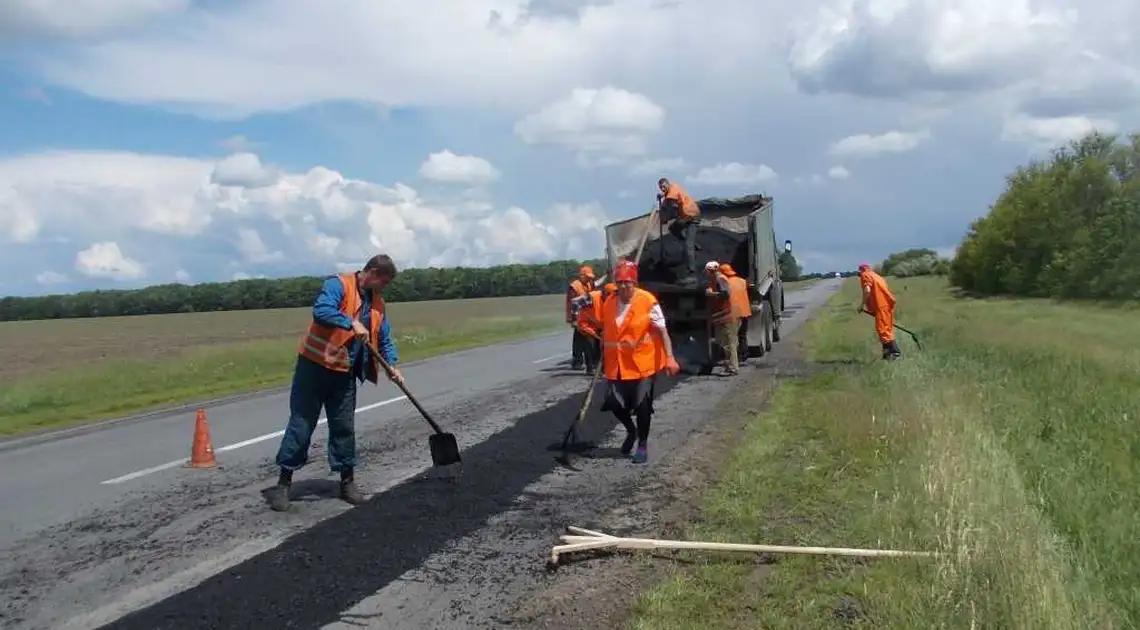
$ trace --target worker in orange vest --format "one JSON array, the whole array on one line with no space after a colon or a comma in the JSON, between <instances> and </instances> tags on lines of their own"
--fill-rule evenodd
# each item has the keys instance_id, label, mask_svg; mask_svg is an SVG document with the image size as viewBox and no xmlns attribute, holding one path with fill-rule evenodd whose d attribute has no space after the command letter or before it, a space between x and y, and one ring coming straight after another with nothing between
<instances>
[{"instance_id":1,"label":"worker in orange vest","mask_svg":"<svg viewBox=\"0 0 1140 630\"><path fill-rule=\"evenodd\" d=\"M705 292L708 299L709 316L718 342L726 356L726 374L731 375L739 374L739 335L741 319L750 314L750 305L748 299L746 283L743 289L737 283L733 283L719 270L720 264L716 261L709 261L705 267L708 284Z\"/></svg>"},{"instance_id":2,"label":"worker in orange vest","mask_svg":"<svg viewBox=\"0 0 1140 630\"><path fill-rule=\"evenodd\" d=\"M589 305L588 307L580 307L578 303L572 304L572 310L576 311L577 327L585 339L585 372L592 374L601 358L601 343L602 317L601 306L605 298L614 293L617 287L615 283L608 283L600 290L595 289L584 296Z\"/></svg>"},{"instance_id":3,"label":"worker in orange vest","mask_svg":"<svg viewBox=\"0 0 1140 630\"><path fill-rule=\"evenodd\" d=\"M874 317L876 332L882 346L882 359L887 360L893 360L902 356L894 334L894 319L896 300L884 278L873 270L869 264L863 262L859 267L859 275L862 292L862 302L859 311Z\"/></svg>"},{"instance_id":4,"label":"worker in orange vest","mask_svg":"<svg viewBox=\"0 0 1140 630\"><path fill-rule=\"evenodd\" d=\"M662 371L670 375L678 374L680 367L675 359L666 321L656 297L651 293L638 287L638 266L631 262L624 262L617 267L614 278L618 290L603 301L601 308L603 369L608 385L601 410L613 412L628 433L621 449L622 455L630 455L636 441L637 449L632 458L633 463L644 463L648 459L647 444L653 410L654 387L657 374Z\"/></svg>"},{"instance_id":5,"label":"worker in orange vest","mask_svg":"<svg viewBox=\"0 0 1140 630\"><path fill-rule=\"evenodd\" d=\"M680 185L663 177L658 180L658 199L660 220L664 222L672 220L668 228L670 234L682 241L684 246L686 268L689 276L680 280L682 284L697 285L696 248L697 231L701 215L699 206Z\"/></svg>"},{"instance_id":6,"label":"worker in orange vest","mask_svg":"<svg viewBox=\"0 0 1140 630\"><path fill-rule=\"evenodd\" d=\"M394 382L403 382L402 374L394 367L399 359L385 312L385 303L380 293L397 275L396 266L389 256L382 254L370 258L360 271L331 277L325 280L313 306L313 319L299 345L289 402L290 414L275 460L280 472L277 485L269 493L270 507L276 511L287 511L290 505L289 492L294 471L306 465L312 435L324 408L328 429L327 456L331 470L340 473L340 498L356 506L366 500L355 483L354 470L357 462L354 422L358 382L378 383L379 363L363 344L368 344L381 355L392 369L386 376Z\"/></svg>"},{"instance_id":7,"label":"worker in orange vest","mask_svg":"<svg viewBox=\"0 0 1140 630\"><path fill-rule=\"evenodd\" d=\"M748 297L748 283L746 279L738 275L729 263L721 263L718 271L727 278L730 289L744 295L749 304L746 315L742 313L739 324L738 341L738 359L740 363L746 362L748 357L748 349L747 334L750 317L752 316L751 307L751 301Z\"/></svg>"},{"instance_id":8,"label":"worker in orange vest","mask_svg":"<svg viewBox=\"0 0 1140 630\"><path fill-rule=\"evenodd\" d=\"M579 276L570 282L567 290L565 308L566 323L572 327L572 360L571 367L576 370L582 368L585 361L585 354L587 347L587 339L578 329L576 319L572 311L571 303L574 299L582 297L594 289L595 273L590 265L583 265L579 270Z\"/></svg>"}]
</instances>

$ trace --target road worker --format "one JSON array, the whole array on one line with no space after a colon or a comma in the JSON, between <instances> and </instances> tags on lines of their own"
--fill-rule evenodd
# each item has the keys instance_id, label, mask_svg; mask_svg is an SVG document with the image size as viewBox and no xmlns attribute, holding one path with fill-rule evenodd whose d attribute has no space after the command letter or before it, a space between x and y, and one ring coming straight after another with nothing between
<instances>
[{"instance_id":1,"label":"road worker","mask_svg":"<svg viewBox=\"0 0 1140 630\"><path fill-rule=\"evenodd\" d=\"M354 506L366 500L355 483L354 470L357 461L354 423L358 382L378 383L379 363L363 344L368 344L381 355L392 369L386 376L395 383L404 379L396 366L398 358L381 292L396 276L398 270L389 256L381 254L370 258L360 271L331 277L325 281L312 306L313 320L299 345L289 402L290 416L276 456L276 463L280 469L278 484L268 493L271 509L285 512L290 505L289 492L294 471L307 464L311 438L323 408L327 418L328 436L327 454L331 470L340 474L340 498Z\"/></svg>"},{"instance_id":2,"label":"road worker","mask_svg":"<svg viewBox=\"0 0 1140 630\"><path fill-rule=\"evenodd\" d=\"M582 298L575 298L589 303L589 307L582 307L577 303L572 304L572 311L576 311L577 326L585 340L585 369L587 373L592 374L601 358L601 343L602 317L601 306L604 299L616 291L616 284L608 283L601 290L595 289Z\"/></svg>"},{"instance_id":3,"label":"road worker","mask_svg":"<svg viewBox=\"0 0 1140 630\"><path fill-rule=\"evenodd\" d=\"M686 268L689 276L681 280L683 284L697 285L696 253L697 247L696 241L700 215L699 204L679 185L663 177L658 180L658 198L660 220L664 222L675 219L669 226L669 232L683 242Z\"/></svg>"},{"instance_id":4,"label":"road worker","mask_svg":"<svg viewBox=\"0 0 1140 630\"><path fill-rule=\"evenodd\" d=\"M651 293L638 287L638 268L635 263L625 262L617 267L615 274L616 293L604 299L601 307L603 368L608 384L601 410L612 412L627 430L627 436L621 448L622 455L630 455L636 441L637 449L632 458L634 463L644 463L648 460L647 444L653 410L654 387L657 374L662 371L674 376L680 369L675 357L665 318L656 297Z\"/></svg>"},{"instance_id":5,"label":"road worker","mask_svg":"<svg viewBox=\"0 0 1140 630\"><path fill-rule=\"evenodd\" d=\"M741 319L750 313L746 282L744 288L735 283L730 282L728 277L720 271L720 264L716 261L710 261L704 266L708 283L705 293L708 299L709 315L716 339L726 355L726 374L735 375L739 373L739 335Z\"/></svg>"},{"instance_id":6,"label":"road worker","mask_svg":"<svg viewBox=\"0 0 1140 630\"><path fill-rule=\"evenodd\" d=\"M595 273L590 265L583 265L579 270L579 276L570 282L567 290L565 312L566 322L572 327L572 369L581 369L585 361L585 355L587 338L578 329L576 319L572 313L571 302L576 298L582 297L594 289Z\"/></svg>"},{"instance_id":7,"label":"road worker","mask_svg":"<svg viewBox=\"0 0 1140 630\"><path fill-rule=\"evenodd\" d=\"M875 320L875 329L882 346L882 358L886 360L893 360L902 356L894 334L894 319L896 300L884 278L873 270L869 264L863 262L859 267L859 275L862 292L862 302L860 308L860 312L873 316Z\"/></svg>"},{"instance_id":8,"label":"road worker","mask_svg":"<svg viewBox=\"0 0 1140 630\"><path fill-rule=\"evenodd\" d=\"M746 279L738 275L729 263L721 263L718 270L727 278L730 290L745 296L744 301L748 303L748 308L740 311L740 318L738 337L738 359L740 363L746 362L748 357L748 344L747 337L749 321L752 314L750 300L748 296L748 284Z\"/></svg>"}]
</instances>

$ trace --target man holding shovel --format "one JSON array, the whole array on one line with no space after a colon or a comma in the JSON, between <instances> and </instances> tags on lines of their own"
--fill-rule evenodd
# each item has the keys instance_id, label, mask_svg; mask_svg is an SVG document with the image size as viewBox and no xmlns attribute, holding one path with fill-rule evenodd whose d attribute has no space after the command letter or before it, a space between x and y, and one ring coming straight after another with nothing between
<instances>
[{"instance_id":1,"label":"man holding shovel","mask_svg":"<svg viewBox=\"0 0 1140 630\"><path fill-rule=\"evenodd\" d=\"M875 320L875 328L882 346L882 360L893 360L902 356L894 334L894 327L895 297L883 277L877 273L866 263L861 263L859 267L859 275L862 292L862 302L860 308L860 312L873 316Z\"/></svg>"},{"instance_id":2,"label":"man holding shovel","mask_svg":"<svg viewBox=\"0 0 1140 630\"><path fill-rule=\"evenodd\" d=\"M385 313L385 303L380 293L396 276L397 268L389 256L382 254L370 258L360 271L331 277L326 280L314 302L313 319L299 346L290 396L290 415L276 458L280 471L278 483L269 493L271 509L285 512L290 506L289 493L293 472L306 464L311 439L323 407L327 417L328 435L327 453L331 471L340 473L340 498L355 506L365 500L354 480L356 457L354 420L356 405L357 383L366 380L378 384L379 363L364 344L371 345L391 367L397 363L398 357ZM391 381L402 383L404 377L393 367L387 375Z\"/></svg>"}]
</instances>

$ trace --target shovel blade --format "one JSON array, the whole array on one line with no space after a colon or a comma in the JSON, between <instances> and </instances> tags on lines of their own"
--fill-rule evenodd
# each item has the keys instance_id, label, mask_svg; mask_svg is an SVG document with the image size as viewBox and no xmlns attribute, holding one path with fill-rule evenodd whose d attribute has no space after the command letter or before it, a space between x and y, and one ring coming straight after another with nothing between
<instances>
[{"instance_id":1,"label":"shovel blade","mask_svg":"<svg viewBox=\"0 0 1140 630\"><path fill-rule=\"evenodd\" d=\"M459 449L456 438L453 434L447 433L439 433L429 436L429 447L433 465L438 466L447 466L461 462Z\"/></svg>"}]
</instances>

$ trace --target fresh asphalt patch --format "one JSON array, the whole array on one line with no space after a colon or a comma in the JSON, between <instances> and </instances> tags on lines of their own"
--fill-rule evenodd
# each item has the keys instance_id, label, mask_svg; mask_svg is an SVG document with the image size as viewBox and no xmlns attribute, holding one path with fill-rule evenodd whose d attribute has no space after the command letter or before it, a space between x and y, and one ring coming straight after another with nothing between
<instances>
[{"instance_id":1,"label":"fresh asphalt patch","mask_svg":"<svg viewBox=\"0 0 1140 630\"><path fill-rule=\"evenodd\" d=\"M573 396L517 420L513 425L464 450L461 475L443 478L431 469L372 497L369 501L286 539L283 543L211 577L193 587L103 626L101 630L165 630L199 628L316 629L341 619L341 613L415 568L456 540L475 533L492 518L513 508L524 489L558 467L548 446L562 435L578 412L582 396ZM598 441L618 425L611 413L598 411L595 403L580 427L581 440ZM684 381L686 377L659 379L656 393L659 397ZM594 398L598 401L604 383L598 383Z\"/></svg>"}]
</instances>

